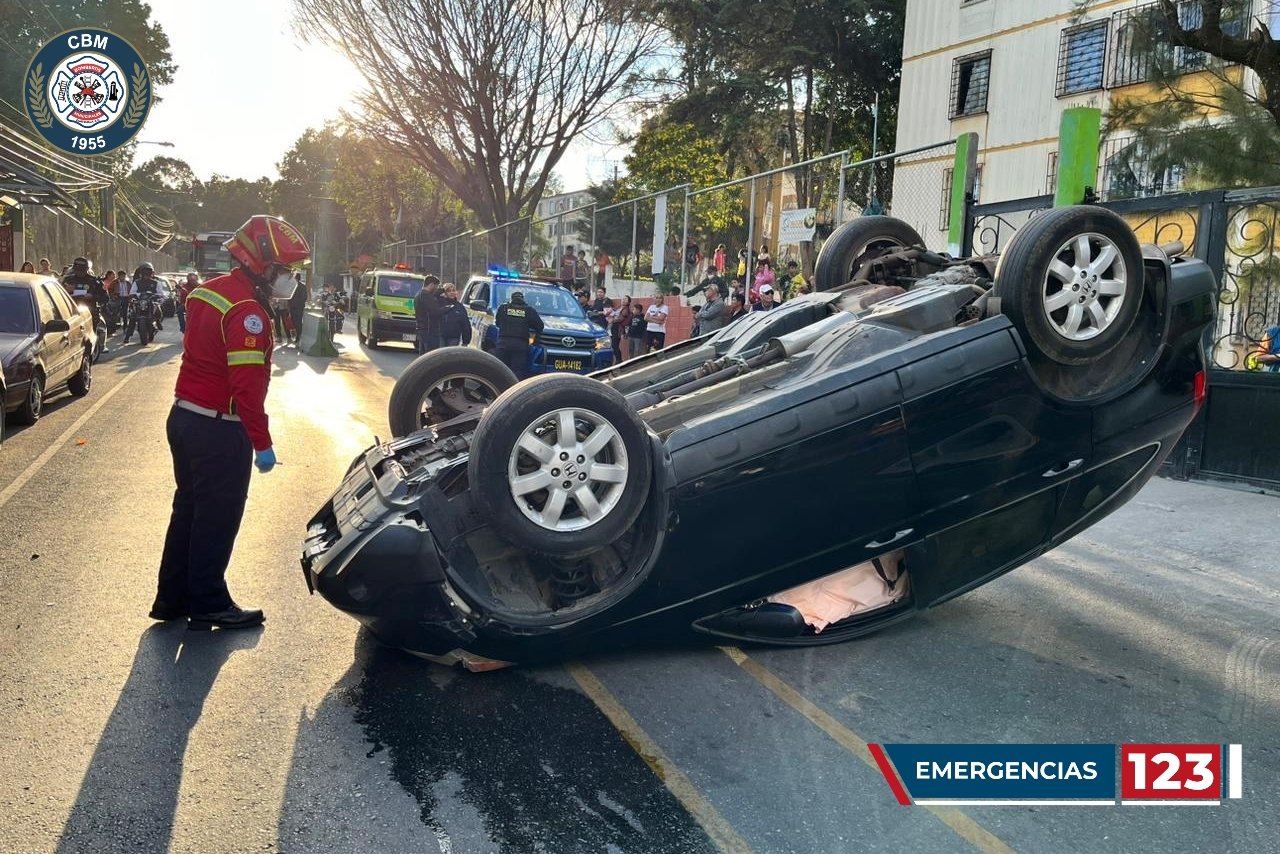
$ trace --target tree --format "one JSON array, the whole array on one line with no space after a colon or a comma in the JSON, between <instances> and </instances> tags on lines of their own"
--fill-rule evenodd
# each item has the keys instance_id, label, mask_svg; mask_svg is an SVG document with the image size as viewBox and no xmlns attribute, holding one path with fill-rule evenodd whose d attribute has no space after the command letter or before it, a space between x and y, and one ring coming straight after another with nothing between
<instances>
[{"instance_id":1,"label":"tree","mask_svg":"<svg viewBox=\"0 0 1280 854\"><path fill-rule=\"evenodd\" d=\"M428 170L477 215L481 226L492 227L514 219L537 203L552 170L573 140L593 127L627 99L635 71L657 50L659 30L642 10L616 0L511 0L502 3L465 0L294 0L298 23L305 37L327 42L343 52L362 73L369 89L360 97L361 115L352 125Z\"/></svg>"},{"instance_id":2,"label":"tree","mask_svg":"<svg viewBox=\"0 0 1280 854\"><path fill-rule=\"evenodd\" d=\"M447 187L426 169L400 154L384 150L376 141L356 132L348 132L338 139L336 166L329 187L330 194L341 205L352 232L366 251L373 253L384 243L399 238L420 242L461 232L467 228L463 206Z\"/></svg>"},{"instance_id":3,"label":"tree","mask_svg":"<svg viewBox=\"0 0 1280 854\"><path fill-rule=\"evenodd\" d=\"M273 184L271 196L273 210L288 221L303 230L303 234L311 234L316 230L322 201L329 195L328 184L336 170L340 141L337 127L331 124L321 129L307 128L284 155L277 165L280 178Z\"/></svg>"}]
</instances>

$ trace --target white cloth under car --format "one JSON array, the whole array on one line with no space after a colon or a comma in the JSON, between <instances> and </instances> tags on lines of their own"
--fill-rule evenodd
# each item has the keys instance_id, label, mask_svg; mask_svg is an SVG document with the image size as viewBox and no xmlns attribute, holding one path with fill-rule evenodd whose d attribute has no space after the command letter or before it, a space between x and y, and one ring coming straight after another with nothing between
<instances>
[{"instance_id":1,"label":"white cloth under car","mask_svg":"<svg viewBox=\"0 0 1280 854\"><path fill-rule=\"evenodd\" d=\"M771 596L768 601L790 605L800 611L807 623L820 633L826 627L856 614L882 607L901 600L906 594L910 582L903 565L904 551L898 550L877 558L881 568L878 572L875 561L869 561Z\"/></svg>"}]
</instances>

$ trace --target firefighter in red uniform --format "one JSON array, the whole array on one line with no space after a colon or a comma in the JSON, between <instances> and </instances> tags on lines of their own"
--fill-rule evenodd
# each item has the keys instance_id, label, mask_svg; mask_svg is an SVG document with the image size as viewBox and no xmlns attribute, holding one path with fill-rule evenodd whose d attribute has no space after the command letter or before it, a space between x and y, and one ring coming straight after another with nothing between
<instances>
[{"instance_id":1,"label":"firefighter in red uniform","mask_svg":"<svg viewBox=\"0 0 1280 854\"><path fill-rule=\"evenodd\" d=\"M158 592L149 616L160 621L187 618L191 629L251 627L263 623L263 611L238 607L230 596L224 577L245 506L252 465L265 474L277 464L264 407L270 373L273 319L268 308L272 297L287 297L295 287L291 267L309 258L309 246L296 229L279 218L261 215L251 217L225 246L240 267L189 292L184 351L167 428L177 486L160 568Z\"/></svg>"}]
</instances>

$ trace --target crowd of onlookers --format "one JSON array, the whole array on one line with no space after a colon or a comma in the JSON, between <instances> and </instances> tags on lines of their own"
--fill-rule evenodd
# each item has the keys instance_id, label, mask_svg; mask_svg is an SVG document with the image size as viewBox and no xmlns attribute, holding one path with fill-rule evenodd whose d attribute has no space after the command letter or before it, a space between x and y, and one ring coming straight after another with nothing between
<instances>
[{"instance_id":1,"label":"crowd of onlookers","mask_svg":"<svg viewBox=\"0 0 1280 854\"><path fill-rule=\"evenodd\" d=\"M767 311L794 297L812 291L796 260L789 260L777 270L766 243L753 253L744 248L737 255L735 268L731 268L725 245L720 244L709 259L704 258L697 244L691 237L681 259L685 265L686 297L703 296L703 303L694 307L693 335L709 334L751 312ZM616 301L606 297L606 270L612 262L606 252L596 250L593 263L588 262L586 252L567 247L561 261L558 278L567 284L572 281L575 294L591 320L610 332L615 358L619 360L631 358L665 347L670 309L661 293L648 303L626 294ZM750 290L746 285L749 266L752 271ZM595 289L593 297L590 287L593 272ZM533 267L546 267L539 261L534 261Z\"/></svg>"}]
</instances>

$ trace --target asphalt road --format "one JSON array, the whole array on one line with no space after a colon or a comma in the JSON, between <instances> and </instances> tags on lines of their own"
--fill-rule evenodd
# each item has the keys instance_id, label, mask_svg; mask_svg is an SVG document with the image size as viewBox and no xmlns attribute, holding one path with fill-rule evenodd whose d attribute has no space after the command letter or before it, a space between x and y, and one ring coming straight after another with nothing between
<instances>
[{"instance_id":1,"label":"asphalt road","mask_svg":"<svg viewBox=\"0 0 1280 854\"><path fill-rule=\"evenodd\" d=\"M290 349L278 353L269 407L282 467L255 480L229 578L238 601L269 613L262 631L201 634L147 620L172 487L164 428L181 347L171 327L150 346L113 351L98 367L90 396L53 402L37 427L12 431L0 459L0 852L352 852L1053 851L1280 851L1280 543L1277 499L1202 485L1154 481L1128 506L1061 549L965 597L859 642L810 650L665 649L479 675L447 670L378 646L349 619L306 592L296 558L304 527L356 454L385 430L385 400L410 351L363 352L348 334L337 360L298 358ZM1225 742L1245 745L1244 797L1215 807L899 807L866 752L866 742Z\"/></svg>"}]
</instances>

